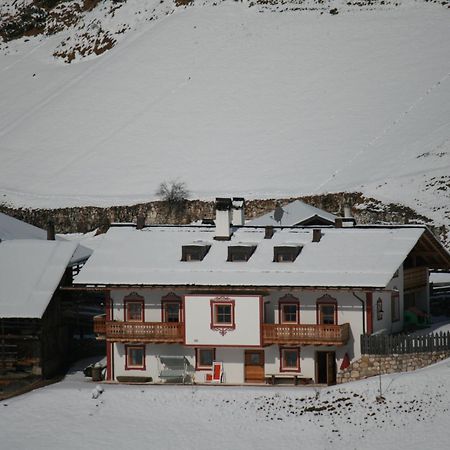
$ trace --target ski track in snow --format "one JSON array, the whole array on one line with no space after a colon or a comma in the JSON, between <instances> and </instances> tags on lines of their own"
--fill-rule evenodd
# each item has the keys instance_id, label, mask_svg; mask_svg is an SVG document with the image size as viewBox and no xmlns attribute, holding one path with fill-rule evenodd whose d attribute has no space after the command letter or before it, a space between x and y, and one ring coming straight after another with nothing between
<instances>
[{"instance_id":1,"label":"ski track in snow","mask_svg":"<svg viewBox=\"0 0 450 450\"><path fill-rule=\"evenodd\" d=\"M389 126L384 129L369 142L362 150L358 152L333 173L329 178L315 188L314 192L316 193L323 192L328 184L335 178L345 169L351 168L354 162L366 153L381 139L389 134L392 130L403 122L407 116L417 108L433 90L443 85L450 77L450 73L448 73L435 83L421 96L414 102L410 106L407 110L400 114ZM423 171L417 171L415 172L408 173L408 175L423 173ZM405 150L402 150L401 155L406 154ZM378 180L373 180L372 183L376 182Z\"/></svg>"}]
</instances>

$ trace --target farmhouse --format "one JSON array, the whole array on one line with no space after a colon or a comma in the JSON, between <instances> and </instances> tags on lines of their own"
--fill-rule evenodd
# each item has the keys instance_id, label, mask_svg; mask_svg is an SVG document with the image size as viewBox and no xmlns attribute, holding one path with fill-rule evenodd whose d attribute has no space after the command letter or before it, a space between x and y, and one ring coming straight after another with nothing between
<instances>
[{"instance_id":1,"label":"farmhouse","mask_svg":"<svg viewBox=\"0 0 450 450\"><path fill-rule=\"evenodd\" d=\"M216 226L144 226L140 219L138 225L116 224L109 229L100 248L96 250L73 281L76 289L95 290L105 293L106 315L97 317L94 327L100 339L105 339L107 351L107 379L114 380L138 379L156 382L193 379L196 383L217 379L225 383L244 383L273 382L289 379L298 382L335 383L338 371L360 356L360 334L395 333L402 330L404 309L412 306L429 313L428 269L450 268L450 255L425 226L356 226L336 219L336 227L244 226L244 200L216 199Z\"/></svg>"},{"instance_id":2,"label":"farmhouse","mask_svg":"<svg viewBox=\"0 0 450 450\"><path fill-rule=\"evenodd\" d=\"M72 270L77 271L91 253L89 249L67 240L55 238L53 225L46 231L1 213L0 214L0 378L10 379L31 375L50 377L62 368L67 360L70 334L62 319L62 311L60 285L72 283Z\"/></svg>"}]
</instances>

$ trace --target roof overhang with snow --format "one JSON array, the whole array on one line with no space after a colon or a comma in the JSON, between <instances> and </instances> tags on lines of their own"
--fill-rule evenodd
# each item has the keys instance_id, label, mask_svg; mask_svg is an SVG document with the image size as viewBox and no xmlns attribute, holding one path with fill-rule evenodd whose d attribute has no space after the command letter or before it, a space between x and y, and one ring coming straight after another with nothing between
<instances>
[{"instance_id":1,"label":"roof overhang with snow","mask_svg":"<svg viewBox=\"0 0 450 450\"><path fill-rule=\"evenodd\" d=\"M17 239L0 242L0 318L41 318L61 280L77 246L77 242L39 240L33 239Z\"/></svg>"}]
</instances>

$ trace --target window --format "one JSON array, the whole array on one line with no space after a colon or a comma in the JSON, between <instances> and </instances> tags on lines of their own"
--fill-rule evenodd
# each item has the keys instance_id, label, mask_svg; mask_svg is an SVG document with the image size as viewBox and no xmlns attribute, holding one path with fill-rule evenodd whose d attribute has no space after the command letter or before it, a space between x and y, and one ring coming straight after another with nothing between
<instances>
[{"instance_id":1,"label":"window","mask_svg":"<svg viewBox=\"0 0 450 450\"><path fill-rule=\"evenodd\" d=\"M280 372L287 371L293 371L300 372L300 348L280 348Z\"/></svg>"},{"instance_id":2,"label":"window","mask_svg":"<svg viewBox=\"0 0 450 450\"><path fill-rule=\"evenodd\" d=\"M172 292L162 297L161 302L162 322L170 322L175 323L182 322L182 303L181 298Z\"/></svg>"},{"instance_id":3,"label":"window","mask_svg":"<svg viewBox=\"0 0 450 450\"><path fill-rule=\"evenodd\" d=\"M291 295L286 295L279 300L279 324L299 324L299 300Z\"/></svg>"},{"instance_id":4,"label":"window","mask_svg":"<svg viewBox=\"0 0 450 450\"><path fill-rule=\"evenodd\" d=\"M213 361L215 360L215 348L196 348L196 370L212 370Z\"/></svg>"},{"instance_id":5,"label":"window","mask_svg":"<svg viewBox=\"0 0 450 450\"><path fill-rule=\"evenodd\" d=\"M274 247L274 257L273 262L291 262L295 261L297 257L300 253L302 249L302 246L295 246L280 246Z\"/></svg>"},{"instance_id":6,"label":"window","mask_svg":"<svg viewBox=\"0 0 450 450\"><path fill-rule=\"evenodd\" d=\"M317 319L317 323L327 325L337 325L337 301L332 297L328 295L324 295L324 296L318 299L316 303L317 311L316 309Z\"/></svg>"},{"instance_id":7,"label":"window","mask_svg":"<svg viewBox=\"0 0 450 450\"><path fill-rule=\"evenodd\" d=\"M144 322L144 298L136 293L134 293L124 298L125 321L136 322Z\"/></svg>"},{"instance_id":8,"label":"window","mask_svg":"<svg viewBox=\"0 0 450 450\"><path fill-rule=\"evenodd\" d=\"M126 357L126 361L125 370L145 370L145 345L125 345Z\"/></svg>"},{"instance_id":9,"label":"window","mask_svg":"<svg viewBox=\"0 0 450 450\"><path fill-rule=\"evenodd\" d=\"M392 322L395 322L400 320L400 304L399 293L397 292L393 292L391 298L391 318Z\"/></svg>"},{"instance_id":10,"label":"window","mask_svg":"<svg viewBox=\"0 0 450 450\"><path fill-rule=\"evenodd\" d=\"M383 319L384 310L383 309L383 301L381 297L379 297L376 303L377 316L377 320L379 321Z\"/></svg>"},{"instance_id":11,"label":"window","mask_svg":"<svg viewBox=\"0 0 450 450\"><path fill-rule=\"evenodd\" d=\"M165 302L163 305L163 322L176 322L176 323L180 322L180 317L181 303L177 302Z\"/></svg>"},{"instance_id":12,"label":"window","mask_svg":"<svg viewBox=\"0 0 450 450\"><path fill-rule=\"evenodd\" d=\"M224 299L211 300L211 329L226 329L235 328L235 319L234 315L235 309L235 304L234 300L223 298Z\"/></svg>"},{"instance_id":13,"label":"window","mask_svg":"<svg viewBox=\"0 0 450 450\"><path fill-rule=\"evenodd\" d=\"M242 262L248 261L256 249L256 245L248 245L244 245L228 246L228 256L227 261L231 261L235 262L244 261Z\"/></svg>"},{"instance_id":14,"label":"window","mask_svg":"<svg viewBox=\"0 0 450 450\"><path fill-rule=\"evenodd\" d=\"M210 244L193 244L187 245L182 246L182 256L181 261L202 261L208 252L211 246Z\"/></svg>"}]
</instances>

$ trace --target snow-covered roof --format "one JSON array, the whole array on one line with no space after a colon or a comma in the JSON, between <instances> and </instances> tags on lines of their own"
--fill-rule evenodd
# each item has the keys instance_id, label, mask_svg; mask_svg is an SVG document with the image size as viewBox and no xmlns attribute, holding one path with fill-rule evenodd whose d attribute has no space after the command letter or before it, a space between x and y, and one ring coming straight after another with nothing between
<instances>
[{"instance_id":1,"label":"snow-covered roof","mask_svg":"<svg viewBox=\"0 0 450 450\"><path fill-rule=\"evenodd\" d=\"M52 241L32 239L16 239L0 242L0 317L41 318L59 283L77 247L77 243L64 241Z\"/></svg>"},{"instance_id":2,"label":"snow-covered roof","mask_svg":"<svg viewBox=\"0 0 450 450\"><path fill-rule=\"evenodd\" d=\"M32 239L47 240L47 231L0 212L0 240L5 241L5 240L22 239ZM69 264L75 264L85 260L92 254L92 250L82 245L78 245ZM56 240L64 241L67 240L60 236L56 236Z\"/></svg>"},{"instance_id":3,"label":"snow-covered roof","mask_svg":"<svg viewBox=\"0 0 450 450\"><path fill-rule=\"evenodd\" d=\"M257 226L295 226L304 224L313 218L318 217L326 222L333 224L335 220L336 216L323 210L307 204L299 200L297 200L284 206L280 206L276 209L264 215L247 222L246 225Z\"/></svg>"},{"instance_id":4,"label":"snow-covered roof","mask_svg":"<svg viewBox=\"0 0 450 450\"><path fill-rule=\"evenodd\" d=\"M111 227L101 245L83 267L75 280L75 284L90 285L185 285L208 286L303 286L326 287L385 287L425 231L423 227L387 228L322 228L322 237L319 243L312 242L313 229L307 228L277 229L272 239L264 239L264 229L240 228L235 232L230 241L214 241L214 227L161 227L147 227L141 230L129 227ZM197 240L212 242L211 248L202 261L181 261L182 246ZM243 242L253 242L257 244L256 250L247 262L227 262L228 247ZM294 262L273 262L273 247L285 245L286 242L303 246L302 252Z\"/></svg>"}]
</instances>

